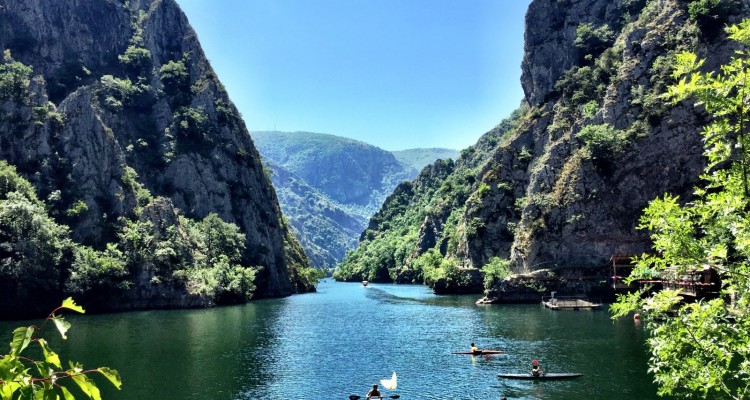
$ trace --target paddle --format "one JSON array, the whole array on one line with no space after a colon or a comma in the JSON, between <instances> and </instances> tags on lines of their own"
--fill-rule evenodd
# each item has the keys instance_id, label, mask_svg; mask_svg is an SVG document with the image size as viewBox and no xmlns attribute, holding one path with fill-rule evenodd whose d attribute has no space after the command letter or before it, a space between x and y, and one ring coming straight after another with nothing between
<instances>
[{"instance_id":1,"label":"paddle","mask_svg":"<svg viewBox=\"0 0 750 400\"><path fill-rule=\"evenodd\" d=\"M371 399L386 399L384 398L396 399L400 398L400 395L392 395L388 396L383 396L375 397L371 397ZM362 398L361 396L355 395L350 395L349 398L351 400L358 400Z\"/></svg>"}]
</instances>

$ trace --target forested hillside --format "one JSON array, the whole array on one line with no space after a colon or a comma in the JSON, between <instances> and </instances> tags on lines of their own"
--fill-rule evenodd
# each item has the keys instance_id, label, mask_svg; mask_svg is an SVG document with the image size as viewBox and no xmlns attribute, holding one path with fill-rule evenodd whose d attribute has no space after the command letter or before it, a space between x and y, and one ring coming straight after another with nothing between
<instances>
[{"instance_id":1,"label":"forested hillside","mask_svg":"<svg viewBox=\"0 0 750 400\"><path fill-rule=\"evenodd\" d=\"M521 123L528 107L522 106L509 118L480 138L476 145L462 151L458 160L440 160L424 168L414 181L401 183L385 201L383 206L371 219L360 240L359 247L345 258L335 274L336 278L349 280L394 281L402 283L434 283L431 279L442 267L455 267L455 261L442 256L457 253L461 233L456 229L465 205L473 195L477 182L477 176L498 145ZM530 155L527 151L520 162L528 162Z\"/></svg>"},{"instance_id":2,"label":"forested hillside","mask_svg":"<svg viewBox=\"0 0 750 400\"><path fill-rule=\"evenodd\" d=\"M277 296L315 289L307 273L308 259L283 221L274 190L263 172L259 156L240 117L206 59L194 32L174 0L129 1L99 0L76 2L49 0L0 0L0 46L5 50L0 65L0 152L4 176L16 183L3 187L0 227L0 279L3 291L1 313L22 313L38 306L47 312L66 293L77 293L88 310L199 306L247 300L251 296Z\"/></svg>"},{"instance_id":3,"label":"forested hillside","mask_svg":"<svg viewBox=\"0 0 750 400\"><path fill-rule=\"evenodd\" d=\"M418 171L420 171L425 167L433 163L438 159L445 160L449 159L456 160L460 154L460 151L451 149L439 148L419 148L415 149L411 149L392 151L391 152L399 161L412 167Z\"/></svg>"},{"instance_id":4,"label":"forested hillside","mask_svg":"<svg viewBox=\"0 0 750 400\"><path fill-rule=\"evenodd\" d=\"M414 182L400 186L370 223L357 250L344 260L336 276L343 280L426 281L448 292L471 286L481 291L480 274L470 272L484 267L487 288L509 272L528 273L543 270L545 279L567 291L590 290L586 285L606 283L609 258L614 254L635 254L650 250L648 232L636 229L641 212L651 199L668 192L688 201L705 163L699 132L707 117L703 110L688 101L673 105L661 97L668 85L676 83L672 74L677 52L688 50L712 57L702 68L709 71L730 58L736 45L727 41L723 26L749 14L747 1L616 0L581 0L577 1L533 0L527 13L522 82L526 104L503 127L487 133L474 147L464 150L456 163L425 169ZM499 284L491 294L496 301L514 298L514 289ZM550 290L545 285L522 288L532 292Z\"/></svg>"},{"instance_id":5,"label":"forested hillside","mask_svg":"<svg viewBox=\"0 0 750 400\"><path fill-rule=\"evenodd\" d=\"M349 207L333 200L320 190L309 185L303 180L284 168L269 161L265 161L271 172L271 180L277 189L280 205L289 224L315 268L328 269L342 259L348 249L354 248L367 216L359 214L360 210L355 207Z\"/></svg>"},{"instance_id":6,"label":"forested hillside","mask_svg":"<svg viewBox=\"0 0 750 400\"><path fill-rule=\"evenodd\" d=\"M402 152L412 164L399 161L389 152L362 142L332 135L303 132L260 132L252 132L253 138L268 168L272 171L271 178L279 196L281 207L310 259L316 268L331 268L344 258L346 251L354 248L369 219L380 207L385 198L400 182L413 179L419 171L411 165L423 166L451 152L439 149L415 149Z\"/></svg>"}]
</instances>

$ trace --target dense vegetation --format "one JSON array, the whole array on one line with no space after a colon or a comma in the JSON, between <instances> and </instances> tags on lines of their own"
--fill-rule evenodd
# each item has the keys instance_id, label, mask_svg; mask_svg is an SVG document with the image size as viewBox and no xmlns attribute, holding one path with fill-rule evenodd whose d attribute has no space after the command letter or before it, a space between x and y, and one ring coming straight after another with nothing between
<instances>
[{"instance_id":1,"label":"dense vegetation","mask_svg":"<svg viewBox=\"0 0 750 400\"><path fill-rule=\"evenodd\" d=\"M368 220L380 206L385 198L401 181L413 179L419 171L410 164L400 161L388 152L373 146L353 140L336 136L303 132L254 132L253 137L268 169L272 171L271 178L278 194L281 207L293 230L315 267L330 270L344 257L346 251L355 247L358 239ZM453 151L440 149L415 149L402 152L402 157L420 168Z\"/></svg>"},{"instance_id":2,"label":"dense vegetation","mask_svg":"<svg viewBox=\"0 0 750 400\"><path fill-rule=\"evenodd\" d=\"M494 150L508 133L518 125L525 113L526 108L521 108L497 127L482 137L476 145L462 151L457 161L441 160L425 168L414 181L401 183L386 200L382 208L371 219L368 227L362 234L359 246L356 250L349 252L334 275L337 279L346 280L394 281L427 283L433 285L444 279L446 285L461 285L466 277L459 271L459 261L454 258L443 258L446 253L456 254L461 231L482 229L471 221L467 224L460 220L469 199L481 197L487 189L482 180ZM429 238L430 232L420 232L423 222L435 215L448 215L441 239Z\"/></svg>"},{"instance_id":3,"label":"dense vegetation","mask_svg":"<svg viewBox=\"0 0 750 400\"><path fill-rule=\"evenodd\" d=\"M712 122L703 128L704 147L708 161L702 183L695 191L695 197L688 202L668 194L651 202L641 218L641 228L650 230L657 255L645 255L639 258L630 280L648 279L655 274L670 271L678 276L707 267L714 268L721 276L722 284L720 297L696 302L684 302L679 290L642 291L621 297L616 307L616 316L623 316L632 311L641 311L651 335L647 341L651 350L650 369L659 385L659 394L685 398L746 399L750 393L750 265L750 179L750 160L749 147L750 108L748 87L750 66L750 19L728 29L731 38L741 44L743 48L729 62L722 66L719 74L700 72L703 62L692 52L677 53L674 75L680 81L669 88L668 97L676 103L692 97L713 117Z\"/></svg>"},{"instance_id":4,"label":"dense vegetation","mask_svg":"<svg viewBox=\"0 0 750 400\"><path fill-rule=\"evenodd\" d=\"M4 161L0 161L0 280L4 295L1 301L4 315L15 315L21 304L32 304L36 312L67 294L74 294L96 311L98 302L121 296L137 283L140 288L175 290L198 297L209 303L229 303L247 300L253 295L256 266L243 266L241 255L244 245L244 236L236 225L223 221L213 213L199 222L177 215L164 198L153 198L136 210L136 214L132 219L122 218L117 222L117 241L108 243L101 251L71 241L68 228L49 216L46 203L38 199L32 186ZM167 215L172 221L154 215Z\"/></svg>"}]
</instances>

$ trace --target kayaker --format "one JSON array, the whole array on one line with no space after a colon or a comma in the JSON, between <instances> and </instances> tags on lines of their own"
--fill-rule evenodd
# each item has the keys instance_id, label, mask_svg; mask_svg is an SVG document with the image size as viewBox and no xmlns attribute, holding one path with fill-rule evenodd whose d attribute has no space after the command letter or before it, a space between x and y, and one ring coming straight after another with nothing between
<instances>
[{"instance_id":1,"label":"kayaker","mask_svg":"<svg viewBox=\"0 0 750 400\"><path fill-rule=\"evenodd\" d=\"M476 344L472 342L471 345L471 351L472 353L476 353L480 351L479 350L475 345Z\"/></svg>"},{"instance_id":2,"label":"kayaker","mask_svg":"<svg viewBox=\"0 0 750 400\"><path fill-rule=\"evenodd\" d=\"M532 375L536 377L538 377L544 375L543 371L540 366L539 363L535 358L532 362Z\"/></svg>"},{"instance_id":3,"label":"kayaker","mask_svg":"<svg viewBox=\"0 0 750 400\"><path fill-rule=\"evenodd\" d=\"M382 396L378 389L378 385L377 384L373 384L373 388L366 394L366 399L379 398L383 397Z\"/></svg>"}]
</instances>

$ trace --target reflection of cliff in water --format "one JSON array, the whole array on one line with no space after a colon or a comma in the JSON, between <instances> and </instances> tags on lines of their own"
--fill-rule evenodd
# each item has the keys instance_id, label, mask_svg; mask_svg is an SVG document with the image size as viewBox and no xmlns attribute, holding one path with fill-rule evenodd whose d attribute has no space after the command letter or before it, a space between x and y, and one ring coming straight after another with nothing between
<instances>
[{"instance_id":1,"label":"reflection of cliff in water","mask_svg":"<svg viewBox=\"0 0 750 400\"><path fill-rule=\"evenodd\" d=\"M385 303L395 304L404 303L414 303L442 307L465 307L469 304L474 304L479 296L477 295L463 295L435 296L428 287L421 285L383 284L370 284L367 288L366 297ZM393 292L399 291L399 295Z\"/></svg>"}]
</instances>

